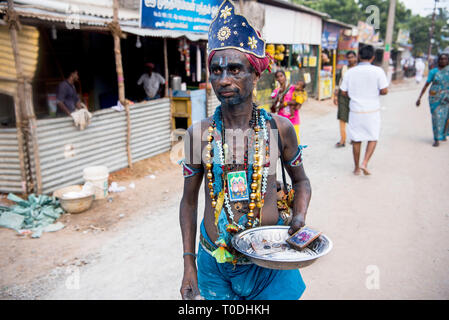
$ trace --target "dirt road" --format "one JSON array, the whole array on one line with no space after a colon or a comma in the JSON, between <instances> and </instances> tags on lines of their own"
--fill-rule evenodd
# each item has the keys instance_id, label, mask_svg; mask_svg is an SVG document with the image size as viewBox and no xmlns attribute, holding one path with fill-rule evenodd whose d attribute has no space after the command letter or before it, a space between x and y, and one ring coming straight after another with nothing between
<instances>
[{"instance_id":1,"label":"dirt road","mask_svg":"<svg viewBox=\"0 0 449 320\"><path fill-rule=\"evenodd\" d=\"M312 185L312 198L306 223L325 232L334 242L333 252L301 271L307 287L302 299L449 299L449 279L446 274L449 263L449 141L436 148L432 147L432 132L427 102L417 109L413 104L421 88L411 84L394 86L388 96L382 98L382 127L380 140L370 165L372 176L353 176L352 150L349 145L341 149L333 148L338 139L338 125L335 108L328 102L323 103L309 102L301 111L301 142L309 146L305 151L305 168ZM156 195L147 193L146 204L133 217L121 222L121 227L94 251L95 258L87 264L59 268L59 275L56 280L45 282L33 297L41 299L180 299L179 291L182 275L182 251L178 212L183 180L179 171L170 171L157 179ZM200 219L203 209L201 196L199 212ZM138 182L135 189L144 186Z\"/></svg>"}]
</instances>

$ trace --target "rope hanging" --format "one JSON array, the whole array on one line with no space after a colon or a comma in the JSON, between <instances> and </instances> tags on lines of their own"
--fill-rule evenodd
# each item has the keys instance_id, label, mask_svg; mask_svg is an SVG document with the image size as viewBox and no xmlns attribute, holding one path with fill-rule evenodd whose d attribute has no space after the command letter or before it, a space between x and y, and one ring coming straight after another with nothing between
<instances>
[{"instance_id":1,"label":"rope hanging","mask_svg":"<svg viewBox=\"0 0 449 320\"><path fill-rule=\"evenodd\" d=\"M111 22L107 24L107 26L112 34L113 36L117 36L124 39L126 38L126 36L122 31L120 25L117 21L111 21Z\"/></svg>"},{"instance_id":2,"label":"rope hanging","mask_svg":"<svg viewBox=\"0 0 449 320\"><path fill-rule=\"evenodd\" d=\"M14 28L20 31L21 29L21 25L19 20L19 16L15 10L13 10L7 9L4 16L4 20L8 25L8 27L9 29Z\"/></svg>"}]
</instances>

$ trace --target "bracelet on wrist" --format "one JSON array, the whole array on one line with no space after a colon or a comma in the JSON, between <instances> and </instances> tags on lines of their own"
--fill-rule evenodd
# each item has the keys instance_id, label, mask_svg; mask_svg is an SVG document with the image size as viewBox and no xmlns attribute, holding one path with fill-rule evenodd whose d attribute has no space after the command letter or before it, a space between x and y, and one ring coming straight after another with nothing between
<instances>
[{"instance_id":1,"label":"bracelet on wrist","mask_svg":"<svg viewBox=\"0 0 449 320\"><path fill-rule=\"evenodd\" d=\"M196 254L190 252L186 252L183 254L183 258L188 255L190 255L194 257L195 258L196 258Z\"/></svg>"}]
</instances>

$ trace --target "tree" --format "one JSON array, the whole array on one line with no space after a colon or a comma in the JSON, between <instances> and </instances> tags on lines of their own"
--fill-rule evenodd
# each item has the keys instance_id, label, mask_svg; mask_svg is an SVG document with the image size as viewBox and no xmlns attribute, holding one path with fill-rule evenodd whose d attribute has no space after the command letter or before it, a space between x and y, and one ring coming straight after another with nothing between
<instances>
[{"instance_id":1,"label":"tree","mask_svg":"<svg viewBox=\"0 0 449 320\"><path fill-rule=\"evenodd\" d=\"M307 1L307 0L292 0L293 3L304 5L318 11L322 12L327 13L334 19L350 24L357 25L358 20L362 19L362 13L360 8L354 0L342 0L338 1L334 0Z\"/></svg>"},{"instance_id":2,"label":"tree","mask_svg":"<svg viewBox=\"0 0 449 320\"><path fill-rule=\"evenodd\" d=\"M385 38L388 15L389 4L389 0L318 0L314 1L308 0L292 0L292 2L310 7L311 8L328 14L334 19L350 24L357 25L358 21L367 21L372 12L366 12L367 7L374 5L379 9L379 26L380 40ZM432 18L431 14L426 17L422 17L418 15L413 15L411 11L399 0L396 2L395 19L393 39L395 43L399 29L409 30L411 42L413 46L413 53L416 55L427 53L427 49L429 44L429 32ZM449 45L449 32L448 23L449 15L446 9L440 8L436 17L432 49L432 54L436 54L441 51Z\"/></svg>"},{"instance_id":3,"label":"tree","mask_svg":"<svg viewBox=\"0 0 449 320\"><path fill-rule=\"evenodd\" d=\"M410 32L410 36L413 47L413 54L417 56L424 54L427 54L429 43L429 31L431 27L432 20L432 16L431 14L426 17L422 17L418 15L415 15L409 20L408 25ZM443 8L439 9L435 18L435 25L433 37L434 41L432 45L432 54L435 55L444 50L449 44L449 31L447 27L448 23L449 15L448 11Z\"/></svg>"},{"instance_id":4,"label":"tree","mask_svg":"<svg viewBox=\"0 0 449 320\"><path fill-rule=\"evenodd\" d=\"M327 13L334 19L350 24L357 25L358 21L366 21L371 16L372 12L365 10L370 6L376 6L379 10L379 24L380 38L385 38L389 6L389 0L358 0L357 2L354 0L321 0L317 1L297 0L293 0L293 2L304 5L316 10ZM400 26L411 18L412 15L411 10L407 9L401 1L397 1L395 13L395 25L393 39L395 39Z\"/></svg>"}]
</instances>

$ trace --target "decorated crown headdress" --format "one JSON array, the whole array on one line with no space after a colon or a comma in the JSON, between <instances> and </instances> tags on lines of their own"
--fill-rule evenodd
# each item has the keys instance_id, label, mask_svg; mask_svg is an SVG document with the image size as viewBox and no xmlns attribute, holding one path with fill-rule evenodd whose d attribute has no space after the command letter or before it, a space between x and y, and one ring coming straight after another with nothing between
<instances>
[{"instance_id":1,"label":"decorated crown headdress","mask_svg":"<svg viewBox=\"0 0 449 320\"><path fill-rule=\"evenodd\" d=\"M208 53L217 50L231 49L236 49L245 53L248 53L260 58L265 58L265 42L258 33L251 25L244 16L236 14L234 4L229 0L225 0L220 6L216 16L209 27L208 42Z\"/></svg>"}]
</instances>

